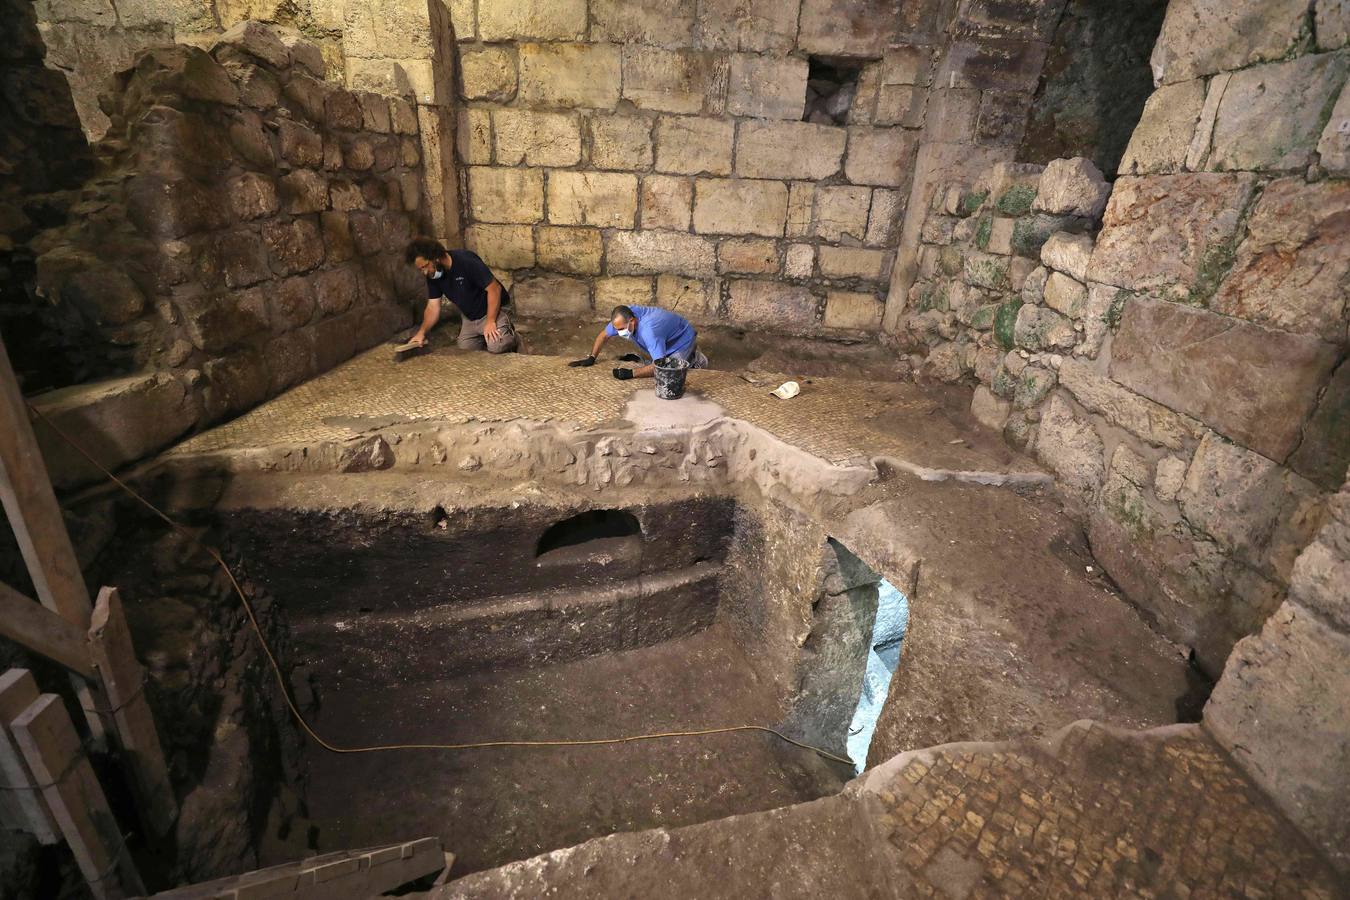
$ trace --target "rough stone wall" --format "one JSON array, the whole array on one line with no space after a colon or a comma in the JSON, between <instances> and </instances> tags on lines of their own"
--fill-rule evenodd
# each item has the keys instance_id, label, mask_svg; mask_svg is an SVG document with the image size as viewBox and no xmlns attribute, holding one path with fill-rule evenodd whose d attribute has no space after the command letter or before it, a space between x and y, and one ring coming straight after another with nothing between
<instances>
[{"instance_id":1,"label":"rough stone wall","mask_svg":"<svg viewBox=\"0 0 1350 900\"><path fill-rule=\"evenodd\" d=\"M1350 872L1350 821L1344 813L1350 803L1350 485L1349 481L1331 501L1326 523L1316 539L1299 557L1294 566L1289 596L1259 633L1239 642L1205 710L1204 724L1296 823L1306 831L1342 872Z\"/></svg>"},{"instance_id":2,"label":"rough stone wall","mask_svg":"<svg viewBox=\"0 0 1350 900\"><path fill-rule=\"evenodd\" d=\"M930 77L930 47L913 43L910 34L936 19L936 1L897 8L895 2L819 0L598 0L592 3L496 0L452 5L465 106L459 112L458 145L466 199L466 240L509 285L518 307L529 313L589 315L621 303L659 303L701 323L720 320L793 332L876 329L909 180L909 171ZM804 121L811 55L849 59L862 66L845 125Z\"/></svg>"},{"instance_id":3,"label":"rough stone wall","mask_svg":"<svg viewBox=\"0 0 1350 900\"><path fill-rule=\"evenodd\" d=\"M1026 131L1016 157L1020 161L1040 162L1059 157L1087 156L1103 172L1114 173L1153 86L1148 58L1158 36L1167 4L1166 0L1128 0L1122 3L1099 0L1069 0L1052 38L1041 79L1032 103Z\"/></svg>"},{"instance_id":4,"label":"rough stone wall","mask_svg":"<svg viewBox=\"0 0 1350 900\"><path fill-rule=\"evenodd\" d=\"M888 290L883 325L885 332L894 333L906 308L908 295L917 275L921 237L930 203L952 182L969 182L994 164L1013 159L1025 133L1028 113L1066 0L963 0L947 9L927 37L938 56L914 164L913 181Z\"/></svg>"},{"instance_id":5,"label":"rough stone wall","mask_svg":"<svg viewBox=\"0 0 1350 900\"><path fill-rule=\"evenodd\" d=\"M187 430L239 412L379 342L409 321L416 276L402 263L401 248L418 225L422 201L418 124L410 102L336 88L318 78L323 66L316 49L299 41L288 47L263 25L241 25L220 38L211 53L182 45L146 51L119 80L120 97L109 105L113 130L97 147L101 166L71 209L71 223L36 236L37 286L47 302L43 313L64 336L77 381L129 372L120 382L81 385L43 401L116 464L163 445Z\"/></svg>"},{"instance_id":6,"label":"rough stone wall","mask_svg":"<svg viewBox=\"0 0 1350 900\"><path fill-rule=\"evenodd\" d=\"M974 412L1040 458L1087 510L1093 550L1107 570L1168 635L1195 648L1201 666L1217 675L1236 640L1259 629L1286 594L1293 562L1325 517L1326 492L1338 488L1349 456L1346 286L1350 271L1350 168L1346 155L1349 108L1341 94L1349 65L1344 5L1270 4L1219 4L1173 0L1152 59L1159 87L1148 101L1111 193L1087 160L1056 160L1045 169L1001 166L977 184L949 185L925 220L919 280L909 294L903 334L927 350L927 371L940 378L977 380ZM1087 233L1100 213L1104 222L1095 242Z\"/></svg>"},{"instance_id":7,"label":"rough stone wall","mask_svg":"<svg viewBox=\"0 0 1350 900\"><path fill-rule=\"evenodd\" d=\"M98 95L106 90L112 75L129 67L140 50L176 43L209 42L213 36L247 19L288 27L320 47L332 73L340 78L344 62L341 43L343 28L343 3L332 0L191 0L35 0L41 29L49 50L48 65L67 75L81 121L91 141L106 135L111 121L99 105Z\"/></svg>"}]
</instances>

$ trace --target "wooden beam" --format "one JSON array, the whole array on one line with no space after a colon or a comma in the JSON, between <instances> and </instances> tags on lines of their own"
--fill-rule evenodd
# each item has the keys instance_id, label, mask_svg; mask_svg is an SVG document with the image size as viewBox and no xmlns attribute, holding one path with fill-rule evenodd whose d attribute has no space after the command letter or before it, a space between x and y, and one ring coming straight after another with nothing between
<instances>
[{"instance_id":1,"label":"wooden beam","mask_svg":"<svg viewBox=\"0 0 1350 900\"><path fill-rule=\"evenodd\" d=\"M11 723L11 728L34 776L43 787L43 796L96 900L117 900L122 897L143 895L145 890L125 845L117 823L59 696L44 693Z\"/></svg>"},{"instance_id":2,"label":"wooden beam","mask_svg":"<svg viewBox=\"0 0 1350 900\"><path fill-rule=\"evenodd\" d=\"M0 787L4 788L3 799L9 803L10 827L32 834L42 845L53 845L60 842L60 835L38 785L9 729L9 723L38 699L40 692L30 672L24 669L12 669L0 676Z\"/></svg>"},{"instance_id":3,"label":"wooden beam","mask_svg":"<svg viewBox=\"0 0 1350 900\"><path fill-rule=\"evenodd\" d=\"M28 416L26 405L2 340L0 340L0 498L41 604L84 632L89 628L92 604ZM106 729L96 710L100 705L98 692L79 679L73 683L95 741L106 741Z\"/></svg>"},{"instance_id":4,"label":"wooden beam","mask_svg":"<svg viewBox=\"0 0 1350 900\"><path fill-rule=\"evenodd\" d=\"M62 665L86 679L94 679L95 673L85 636L76 626L0 581L0 635L17 643L29 650Z\"/></svg>"},{"instance_id":5,"label":"wooden beam","mask_svg":"<svg viewBox=\"0 0 1350 900\"><path fill-rule=\"evenodd\" d=\"M152 713L143 690L145 673L136 656L118 592L115 588L105 587L99 592L89 633L89 646L111 708L114 727L122 757L138 800L138 810L149 832L158 836L166 835L176 821L178 809Z\"/></svg>"}]
</instances>

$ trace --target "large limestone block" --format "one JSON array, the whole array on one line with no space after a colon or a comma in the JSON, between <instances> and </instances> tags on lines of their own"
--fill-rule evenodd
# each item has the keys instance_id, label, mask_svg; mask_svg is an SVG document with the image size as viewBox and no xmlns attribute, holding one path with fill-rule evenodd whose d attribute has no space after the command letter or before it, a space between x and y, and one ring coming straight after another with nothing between
<instances>
[{"instance_id":1,"label":"large limestone block","mask_svg":"<svg viewBox=\"0 0 1350 900\"><path fill-rule=\"evenodd\" d=\"M1343 341L1346 333L1347 289L1350 280L1350 182L1330 181L1308 184L1301 176L1277 180L1268 185L1251 214L1245 239L1239 244L1234 264L1209 306L1216 311L1278 329L1319 336L1330 342Z\"/></svg>"},{"instance_id":2,"label":"large limestone block","mask_svg":"<svg viewBox=\"0 0 1350 900\"><path fill-rule=\"evenodd\" d=\"M574 114L564 113L540 112L526 109L508 108L495 110L492 114L496 161L498 165L515 166L523 163L529 166L551 166L562 167L574 165L581 160L580 122Z\"/></svg>"},{"instance_id":3,"label":"large limestone block","mask_svg":"<svg viewBox=\"0 0 1350 900\"><path fill-rule=\"evenodd\" d=\"M1048 268L1065 273L1079 281L1085 281L1095 241L1090 236L1074 234L1067 232L1059 232L1052 235L1041 248L1040 260Z\"/></svg>"},{"instance_id":4,"label":"large limestone block","mask_svg":"<svg viewBox=\"0 0 1350 900\"><path fill-rule=\"evenodd\" d=\"M548 174L548 217L551 224L630 228L634 227L637 205L637 176L630 174L591 172L555 171Z\"/></svg>"},{"instance_id":5,"label":"large limestone block","mask_svg":"<svg viewBox=\"0 0 1350 900\"><path fill-rule=\"evenodd\" d=\"M1058 371L1059 381L1085 409L1100 414L1112 424L1129 432L1151 444L1174 449L1183 449L1202 435L1205 430L1200 423L1135 393L1097 372L1091 364L1074 358L1063 359Z\"/></svg>"},{"instance_id":6,"label":"large limestone block","mask_svg":"<svg viewBox=\"0 0 1350 900\"><path fill-rule=\"evenodd\" d=\"M533 267L535 263L535 250L533 228L527 225L505 225L477 224L466 229L465 240L467 248L476 253L492 268L508 270Z\"/></svg>"},{"instance_id":7,"label":"large limestone block","mask_svg":"<svg viewBox=\"0 0 1350 900\"><path fill-rule=\"evenodd\" d=\"M616 115L597 115L589 119L591 146L591 166L602 169L632 170L647 169L653 162L652 120L643 117Z\"/></svg>"},{"instance_id":8,"label":"large limestone block","mask_svg":"<svg viewBox=\"0 0 1350 900\"><path fill-rule=\"evenodd\" d=\"M1350 41L1350 4L1343 0L1318 0L1315 5L1315 30L1318 50L1333 50L1346 46Z\"/></svg>"},{"instance_id":9,"label":"large limestone block","mask_svg":"<svg viewBox=\"0 0 1350 900\"><path fill-rule=\"evenodd\" d=\"M492 160L491 114L489 110L462 108L458 114L458 123L456 131L456 148L460 161L469 165L483 165L490 164Z\"/></svg>"},{"instance_id":10,"label":"large limestone block","mask_svg":"<svg viewBox=\"0 0 1350 900\"><path fill-rule=\"evenodd\" d=\"M819 268L823 276L834 278L855 278L872 281L879 281L885 279L887 272L887 253L883 250L822 245L819 249Z\"/></svg>"},{"instance_id":11,"label":"large limestone block","mask_svg":"<svg viewBox=\"0 0 1350 900\"><path fill-rule=\"evenodd\" d=\"M1293 61L1260 66L1234 73L1222 94L1213 131L1207 168L1211 170L1303 170L1309 164L1326 120L1326 110L1337 98L1350 67L1350 51L1337 53L1305 56Z\"/></svg>"},{"instance_id":12,"label":"large limestone block","mask_svg":"<svg viewBox=\"0 0 1350 900\"><path fill-rule=\"evenodd\" d=\"M821 180L838 172L846 141L846 133L840 128L804 122L745 121L738 128L735 170L741 177Z\"/></svg>"},{"instance_id":13,"label":"large limestone block","mask_svg":"<svg viewBox=\"0 0 1350 900\"><path fill-rule=\"evenodd\" d=\"M726 315L732 322L763 326L772 330L800 331L816 326L818 302L816 298L806 287L776 281L734 280L730 282Z\"/></svg>"},{"instance_id":14,"label":"large limestone block","mask_svg":"<svg viewBox=\"0 0 1350 900\"><path fill-rule=\"evenodd\" d=\"M1014 324L1014 340L1017 346L1033 351L1071 350L1077 338L1071 320L1047 307L1024 305L1018 311Z\"/></svg>"},{"instance_id":15,"label":"large limestone block","mask_svg":"<svg viewBox=\"0 0 1350 900\"><path fill-rule=\"evenodd\" d=\"M695 232L708 234L757 235L772 237L783 236L787 205L787 186L777 181L738 179L696 179L693 224Z\"/></svg>"},{"instance_id":16,"label":"large limestone block","mask_svg":"<svg viewBox=\"0 0 1350 900\"><path fill-rule=\"evenodd\" d=\"M698 17L703 45L709 49L751 51L788 51L795 46L800 0L703 0L698 5Z\"/></svg>"},{"instance_id":17,"label":"large limestone block","mask_svg":"<svg viewBox=\"0 0 1350 900\"><path fill-rule=\"evenodd\" d=\"M311 217L288 220L273 220L262 225L262 237L267 248L272 271L279 275L290 275L306 272L316 267L324 258L325 249L318 227Z\"/></svg>"},{"instance_id":18,"label":"large limestone block","mask_svg":"<svg viewBox=\"0 0 1350 900\"><path fill-rule=\"evenodd\" d=\"M715 281L684 278L679 275L660 275L656 280L655 301L657 306L677 313L694 323L704 323L716 318L718 300Z\"/></svg>"},{"instance_id":19,"label":"large limestone block","mask_svg":"<svg viewBox=\"0 0 1350 900\"><path fill-rule=\"evenodd\" d=\"M1053 215L1068 215L1097 220L1105 209L1111 188L1096 165L1082 156L1069 159L1054 159L1047 165L1040 179L1032 210Z\"/></svg>"},{"instance_id":20,"label":"large limestone block","mask_svg":"<svg viewBox=\"0 0 1350 900\"><path fill-rule=\"evenodd\" d=\"M815 54L868 57L879 57L893 41L901 22L901 4L892 0L802 0L799 24L798 45L805 51Z\"/></svg>"},{"instance_id":21,"label":"large limestone block","mask_svg":"<svg viewBox=\"0 0 1350 900\"><path fill-rule=\"evenodd\" d=\"M1301 605L1317 613L1341 632L1350 634L1350 592L1345 591L1350 582L1350 481L1346 481L1337 494L1329 499L1324 523L1315 540L1306 547L1296 560L1291 577L1291 595Z\"/></svg>"},{"instance_id":22,"label":"large limestone block","mask_svg":"<svg viewBox=\"0 0 1350 900\"><path fill-rule=\"evenodd\" d=\"M1046 306L1070 318L1080 318L1083 314L1088 298L1088 291L1084 284L1061 272L1052 272L1047 280L1044 290L1043 298Z\"/></svg>"},{"instance_id":23,"label":"large limestone block","mask_svg":"<svg viewBox=\"0 0 1350 900\"><path fill-rule=\"evenodd\" d=\"M833 186L817 188L816 198L815 234L823 240L836 243L845 237L861 242L867 233L869 208L872 192L870 188L858 186Z\"/></svg>"},{"instance_id":24,"label":"large limestone block","mask_svg":"<svg viewBox=\"0 0 1350 900\"><path fill-rule=\"evenodd\" d=\"M906 196L904 192L878 189L873 189L865 241L868 245L889 247L895 245L901 219L906 207Z\"/></svg>"},{"instance_id":25,"label":"large limestone block","mask_svg":"<svg viewBox=\"0 0 1350 900\"><path fill-rule=\"evenodd\" d=\"M1103 481L1105 470L1104 447L1100 437L1091 423L1077 413L1069 402L1055 393L1046 405L1039 427L1036 443L1036 454L1058 477L1061 483L1080 499L1087 501L1093 497Z\"/></svg>"},{"instance_id":26,"label":"large limestone block","mask_svg":"<svg viewBox=\"0 0 1350 900\"><path fill-rule=\"evenodd\" d=\"M807 60L791 57L772 57L737 53L730 62L726 111L731 115L771 119L800 120L804 110L808 69Z\"/></svg>"},{"instance_id":27,"label":"large limestone block","mask_svg":"<svg viewBox=\"0 0 1350 900\"><path fill-rule=\"evenodd\" d=\"M596 274L600 272L603 253L603 243L600 230L592 228L562 227L540 227L538 231L538 265L547 270L579 274Z\"/></svg>"},{"instance_id":28,"label":"large limestone block","mask_svg":"<svg viewBox=\"0 0 1350 900\"><path fill-rule=\"evenodd\" d=\"M508 46L483 46L462 49L460 55L461 74L460 85L461 97L470 100L482 100L498 102L508 102L515 96L517 89L517 61L515 48Z\"/></svg>"},{"instance_id":29,"label":"large limestone block","mask_svg":"<svg viewBox=\"0 0 1350 900\"><path fill-rule=\"evenodd\" d=\"M855 330L874 331L880 327L884 306L873 293L837 291L828 291L823 320L824 327Z\"/></svg>"},{"instance_id":30,"label":"large limestone block","mask_svg":"<svg viewBox=\"0 0 1350 900\"><path fill-rule=\"evenodd\" d=\"M1011 411L1011 403L997 396L984 384L980 384L975 389L971 405L971 414L985 427L1001 433L1008 421Z\"/></svg>"},{"instance_id":31,"label":"large limestone block","mask_svg":"<svg viewBox=\"0 0 1350 900\"><path fill-rule=\"evenodd\" d=\"M589 284L585 280L560 276L544 276L518 280L512 286L512 301L521 314L536 316L590 316L592 309Z\"/></svg>"},{"instance_id":32,"label":"large limestone block","mask_svg":"<svg viewBox=\"0 0 1350 900\"><path fill-rule=\"evenodd\" d=\"M689 45L695 21L697 0L591 0L591 40L611 42L619 45L630 44L672 48Z\"/></svg>"},{"instance_id":33,"label":"large limestone block","mask_svg":"<svg viewBox=\"0 0 1350 900\"><path fill-rule=\"evenodd\" d=\"M1319 155L1320 164L1331 174L1342 176L1350 175L1350 90L1343 88L1321 135L1316 148Z\"/></svg>"},{"instance_id":34,"label":"large limestone block","mask_svg":"<svg viewBox=\"0 0 1350 900\"><path fill-rule=\"evenodd\" d=\"M1034 92L1042 71L1048 45L1042 42L963 40L953 42L944 57L934 83L950 88L1030 94Z\"/></svg>"},{"instance_id":35,"label":"large limestone block","mask_svg":"<svg viewBox=\"0 0 1350 900\"><path fill-rule=\"evenodd\" d=\"M798 181L790 184L786 232L788 236L803 237L809 235L813 222L813 211L816 188L813 183Z\"/></svg>"},{"instance_id":36,"label":"large limestone block","mask_svg":"<svg viewBox=\"0 0 1350 900\"><path fill-rule=\"evenodd\" d=\"M848 130L848 150L844 170L849 181L858 184L889 186L900 186L905 183L912 163L916 139L911 133L899 128L874 128L862 126L850 126Z\"/></svg>"},{"instance_id":37,"label":"large limestone block","mask_svg":"<svg viewBox=\"0 0 1350 900\"><path fill-rule=\"evenodd\" d=\"M646 229L669 229L686 232L690 225L692 210L693 185L690 179L671 176L653 175L642 178L641 228Z\"/></svg>"},{"instance_id":38,"label":"large limestone block","mask_svg":"<svg viewBox=\"0 0 1350 900\"><path fill-rule=\"evenodd\" d=\"M607 246L607 271L615 275L655 275L673 273L699 277L711 277L715 275L715 247L711 241L694 235L668 231L622 231L610 235Z\"/></svg>"},{"instance_id":39,"label":"large limestone block","mask_svg":"<svg viewBox=\"0 0 1350 900\"><path fill-rule=\"evenodd\" d=\"M1158 88L1147 100L1140 120L1133 132L1117 172L1123 175L1168 174L1181 171L1205 101L1206 85L1204 79L1193 79Z\"/></svg>"},{"instance_id":40,"label":"large limestone block","mask_svg":"<svg viewBox=\"0 0 1350 900\"><path fill-rule=\"evenodd\" d=\"M779 268L778 243L773 240L754 238L742 238L723 241L719 246L718 251L719 272L741 274L776 274Z\"/></svg>"},{"instance_id":41,"label":"large limestone block","mask_svg":"<svg viewBox=\"0 0 1350 900\"><path fill-rule=\"evenodd\" d=\"M1303 424L1337 360L1337 347L1314 338L1275 331L1195 308L1137 297L1126 303L1119 330L1112 344L1111 377L1121 384L1176 411L1192 416L1225 436L1276 461L1283 461L1300 440Z\"/></svg>"},{"instance_id":42,"label":"large limestone block","mask_svg":"<svg viewBox=\"0 0 1350 900\"><path fill-rule=\"evenodd\" d=\"M536 223L543 218L544 176L540 170L470 166L468 170L469 210L471 218L477 222L502 223Z\"/></svg>"},{"instance_id":43,"label":"large limestone block","mask_svg":"<svg viewBox=\"0 0 1350 900\"><path fill-rule=\"evenodd\" d=\"M623 49L622 74L622 97L640 108L677 113L692 114L705 111L715 114L720 111L721 92L725 85L726 62L714 55L692 51L675 51L626 43Z\"/></svg>"},{"instance_id":44,"label":"large limestone block","mask_svg":"<svg viewBox=\"0 0 1350 900\"><path fill-rule=\"evenodd\" d=\"M1253 568L1282 581L1287 581L1298 553L1312 540L1323 518L1323 500L1316 488L1304 479L1260 455L1209 432L1201 441L1187 470L1178 501L1186 520Z\"/></svg>"},{"instance_id":45,"label":"large limestone block","mask_svg":"<svg viewBox=\"0 0 1350 900\"><path fill-rule=\"evenodd\" d=\"M1153 49L1151 61L1156 84L1168 84L1225 71L1241 69L1258 62L1283 58L1302 36L1307 20L1309 5L1307 0L1170 0L1161 33Z\"/></svg>"},{"instance_id":46,"label":"large limestone block","mask_svg":"<svg viewBox=\"0 0 1350 900\"><path fill-rule=\"evenodd\" d=\"M485 42L501 42L519 40L576 40L584 37L587 26L587 0L492 0L478 5L478 37Z\"/></svg>"},{"instance_id":47,"label":"large limestone block","mask_svg":"<svg viewBox=\"0 0 1350 900\"><path fill-rule=\"evenodd\" d=\"M1255 178L1246 174L1184 174L1153 177L1123 177L1117 180L1109 202L1088 273L1090 280L1182 299L1214 291L1228 259L1242 215L1255 190Z\"/></svg>"},{"instance_id":48,"label":"large limestone block","mask_svg":"<svg viewBox=\"0 0 1350 900\"><path fill-rule=\"evenodd\" d=\"M1339 365L1324 391L1312 416L1305 425L1303 439L1298 449L1289 459L1289 465L1303 475L1326 489L1334 489L1345 479L1347 470L1350 466L1350 360Z\"/></svg>"},{"instance_id":49,"label":"large limestone block","mask_svg":"<svg viewBox=\"0 0 1350 900\"><path fill-rule=\"evenodd\" d=\"M1350 869L1350 817L1345 816L1345 798L1350 795L1350 733L1344 725L1350 718L1350 635L1326 624L1291 600L1279 608L1258 634L1239 642L1205 708L1204 724L1256 782L1342 871Z\"/></svg>"},{"instance_id":50,"label":"large limestone block","mask_svg":"<svg viewBox=\"0 0 1350 900\"><path fill-rule=\"evenodd\" d=\"M533 107L581 107L611 109L618 103L621 79L621 60L619 46L605 44L525 44L520 47L520 97L522 102Z\"/></svg>"},{"instance_id":51,"label":"large limestone block","mask_svg":"<svg viewBox=\"0 0 1350 900\"><path fill-rule=\"evenodd\" d=\"M608 315L617 305L648 305L652 302L653 292L653 281L652 277L628 276L612 276L596 279L593 284L594 309L598 315Z\"/></svg>"},{"instance_id":52,"label":"large limestone block","mask_svg":"<svg viewBox=\"0 0 1350 900\"><path fill-rule=\"evenodd\" d=\"M79 385L42 394L33 400L35 406L62 431L79 437L82 446L103 464L116 469L167 445L193 427L200 413L198 399L185 383L167 373L137 375ZM105 477L47 427L37 427L35 433L53 483L62 488L99 480Z\"/></svg>"},{"instance_id":53,"label":"large limestone block","mask_svg":"<svg viewBox=\"0 0 1350 900\"><path fill-rule=\"evenodd\" d=\"M734 125L730 122L710 118L665 116L658 121L655 130L657 171L679 174L727 175L731 173L734 136Z\"/></svg>"}]
</instances>

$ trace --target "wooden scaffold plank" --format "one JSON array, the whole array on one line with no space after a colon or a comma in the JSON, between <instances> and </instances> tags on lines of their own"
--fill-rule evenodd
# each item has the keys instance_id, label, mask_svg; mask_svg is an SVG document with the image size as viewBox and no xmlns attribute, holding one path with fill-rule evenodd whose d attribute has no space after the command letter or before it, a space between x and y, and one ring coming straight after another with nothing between
<instances>
[{"instance_id":1,"label":"wooden scaffold plank","mask_svg":"<svg viewBox=\"0 0 1350 900\"><path fill-rule=\"evenodd\" d=\"M76 626L0 581L0 635L18 643L27 649L59 664L86 679L93 679L96 675L88 648L86 635Z\"/></svg>"},{"instance_id":2,"label":"wooden scaffold plank","mask_svg":"<svg viewBox=\"0 0 1350 900\"><path fill-rule=\"evenodd\" d=\"M40 603L83 631L88 628L93 609L90 598L28 416L27 409L4 345L0 339L0 499L25 562ZM72 681L95 741L102 743L106 738L105 725L96 710L101 706L99 691L87 681L77 678Z\"/></svg>"},{"instance_id":3,"label":"wooden scaffold plank","mask_svg":"<svg viewBox=\"0 0 1350 900\"><path fill-rule=\"evenodd\" d=\"M173 827L178 811L163 752L144 690L145 673L136 656L117 589L105 587L100 592L94 610L89 636L89 646L111 708L118 743L137 796L139 812L150 832L156 835L164 835Z\"/></svg>"},{"instance_id":4,"label":"wooden scaffold plank","mask_svg":"<svg viewBox=\"0 0 1350 900\"><path fill-rule=\"evenodd\" d=\"M60 698L53 694L43 694L11 722L11 728L33 775L42 787L43 796L96 900L117 900L122 897L143 895L145 891L109 805Z\"/></svg>"},{"instance_id":5,"label":"wooden scaffold plank","mask_svg":"<svg viewBox=\"0 0 1350 900\"><path fill-rule=\"evenodd\" d=\"M60 842L60 835L40 790L9 728L10 722L21 714L38 699L40 692L30 672L24 669L11 669L0 676L0 790L8 808L9 827L30 833L43 845L52 845Z\"/></svg>"}]
</instances>

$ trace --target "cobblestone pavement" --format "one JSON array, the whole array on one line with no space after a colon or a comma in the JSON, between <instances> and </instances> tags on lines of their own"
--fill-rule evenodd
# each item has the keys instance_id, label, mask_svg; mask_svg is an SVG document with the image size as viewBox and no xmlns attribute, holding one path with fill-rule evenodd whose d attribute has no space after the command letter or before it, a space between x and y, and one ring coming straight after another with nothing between
<instances>
[{"instance_id":1,"label":"cobblestone pavement","mask_svg":"<svg viewBox=\"0 0 1350 900\"><path fill-rule=\"evenodd\" d=\"M952 887L962 887L961 896L1249 898L1326 898L1346 896L1321 858L1198 727L1183 727L1127 735L1080 722L1062 732L1053 751L1036 746L979 752L956 745L915 756L879 795L889 811L882 820L916 896L954 896Z\"/></svg>"},{"instance_id":2,"label":"cobblestone pavement","mask_svg":"<svg viewBox=\"0 0 1350 900\"><path fill-rule=\"evenodd\" d=\"M347 440L380 425L418 421L454 423L528 420L561 422L583 429L622 419L626 402L638 391L653 391L653 381L623 382L613 379L605 361L589 369L569 369L562 358L516 354L498 356L442 350L394 364L390 347L377 347L225 424L185 441L170 452L187 454ZM731 416L767 430L783 440L833 464L885 455L922 467L948 470L1040 472L1030 461L1009 452L996 437L950 419L913 384L817 377L803 382L801 396L786 402L769 395L782 378L701 369L689 375L688 394L714 401Z\"/></svg>"},{"instance_id":3,"label":"cobblestone pavement","mask_svg":"<svg viewBox=\"0 0 1350 900\"><path fill-rule=\"evenodd\" d=\"M685 827L615 835L459 879L429 894L437 898L650 896L759 897L901 898L932 897L954 900L1013 897L1074 898L1345 898L1334 872L1197 725L1172 726L1148 732L1125 732L1079 721L1044 741L1021 740L991 744L953 744L904 755L864 775L840 795L806 804Z\"/></svg>"}]
</instances>

